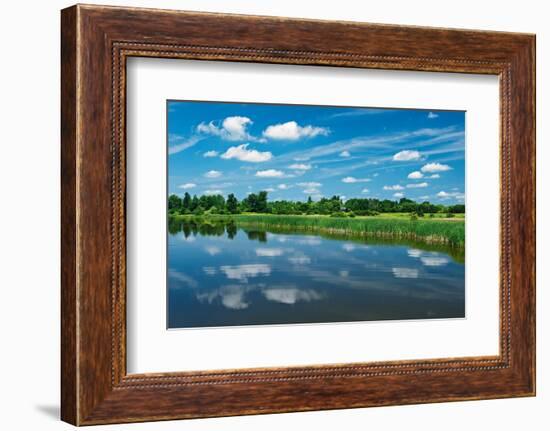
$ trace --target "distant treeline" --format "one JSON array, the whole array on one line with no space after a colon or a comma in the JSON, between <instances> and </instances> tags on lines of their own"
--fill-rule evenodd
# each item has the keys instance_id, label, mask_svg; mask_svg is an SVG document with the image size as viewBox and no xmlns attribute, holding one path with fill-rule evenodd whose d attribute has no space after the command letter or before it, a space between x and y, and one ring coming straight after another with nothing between
<instances>
[{"instance_id":1,"label":"distant treeline","mask_svg":"<svg viewBox=\"0 0 550 431\"><path fill-rule=\"evenodd\" d=\"M168 203L169 214L192 214L196 215L211 214L237 214L246 212L288 215L313 214L328 215L341 214L349 216L360 215L377 215L381 213L390 213L403 212L419 215L440 213L453 214L465 213L465 205L461 204L447 206L439 204L433 204L427 201L421 203L405 198L395 201L386 199L382 200L371 198L354 198L344 201L338 196L313 201L310 196L307 201L290 201L286 200L268 201L268 192L261 191L257 193L251 193L244 199L240 201L231 193L225 198L221 195L212 195L192 196L186 192L183 198L173 194L169 196Z\"/></svg>"}]
</instances>

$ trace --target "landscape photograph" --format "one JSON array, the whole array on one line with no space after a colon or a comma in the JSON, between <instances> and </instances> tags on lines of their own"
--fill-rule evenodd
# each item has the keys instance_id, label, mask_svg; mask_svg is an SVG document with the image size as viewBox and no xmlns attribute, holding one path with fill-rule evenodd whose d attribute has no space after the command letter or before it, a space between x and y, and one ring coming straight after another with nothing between
<instances>
[{"instance_id":1,"label":"landscape photograph","mask_svg":"<svg viewBox=\"0 0 550 431\"><path fill-rule=\"evenodd\" d=\"M248 103L208 102L169 100L167 104L167 329L174 329L263 325L278 325L465 318L465 111Z\"/></svg>"}]
</instances>

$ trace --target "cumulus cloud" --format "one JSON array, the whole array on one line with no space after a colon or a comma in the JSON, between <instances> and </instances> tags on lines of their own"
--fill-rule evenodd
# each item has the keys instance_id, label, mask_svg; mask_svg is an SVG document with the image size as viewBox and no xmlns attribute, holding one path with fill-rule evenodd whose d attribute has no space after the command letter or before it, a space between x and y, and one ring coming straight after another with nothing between
<instances>
[{"instance_id":1,"label":"cumulus cloud","mask_svg":"<svg viewBox=\"0 0 550 431\"><path fill-rule=\"evenodd\" d=\"M225 140L233 141L242 140L253 140L254 138L248 133L247 128L253 123L251 119L247 117L237 116L226 117L222 122L221 125L217 125L212 121L208 123L202 122L197 126L197 132L217 136Z\"/></svg>"},{"instance_id":2,"label":"cumulus cloud","mask_svg":"<svg viewBox=\"0 0 550 431\"><path fill-rule=\"evenodd\" d=\"M296 163L289 166L289 169L302 170L309 170L312 168L311 164L297 163Z\"/></svg>"},{"instance_id":3,"label":"cumulus cloud","mask_svg":"<svg viewBox=\"0 0 550 431\"><path fill-rule=\"evenodd\" d=\"M261 162L269 161L272 157L272 152L260 152L256 150L249 150L248 147L249 144L241 144L241 145L229 147L226 152L221 155L221 159L237 159L241 161L256 163Z\"/></svg>"},{"instance_id":4,"label":"cumulus cloud","mask_svg":"<svg viewBox=\"0 0 550 431\"><path fill-rule=\"evenodd\" d=\"M408 256L415 258L419 258L423 253L423 251L418 249L408 249L407 252Z\"/></svg>"},{"instance_id":5,"label":"cumulus cloud","mask_svg":"<svg viewBox=\"0 0 550 431\"><path fill-rule=\"evenodd\" d=\"M290 121L288 122L269 126L264 130L263 135L265 138L277 140L297 140L301 138L311 138L320 135L325 136L329 134L329 129L321 127L317 127L309 125L305 126L300 126L294 121Z\"/></svg>"},{"instance_id":6,"label":"cumulus cloud","mask_svg":"<svg viewBox=\"0 0 550 431\"><path fill-rule=\"evenodd\" d=\"M248 287L240 285L227 285L215 290L211 292L196 294L197 299L202 302L205 301L211 303L219 297L223 306L229 309L236 310L245 309L250 305L245 299L245 294L247 293Z\"/></svg>"},{"instance_id":7,"label":"cumulus cloud","mask_svg":"<svg viewBox=\"0 0 550 431\"><path fill-rule=\"evenodd\" d=\"M195 183L184 183L186 184L179 185L178 188L187 189L191 189L197 186L196 185Z\"/></svg>"},{"instance_id":8,"label":"cumulus cloud","mask_svg":"<svg viewBox=\"0 0 550 431\"><path fill-rule=\"evenodd\" d=\"M350 176L349 176L342 179L342 182L347 183L357 183L368 182L372 180L368 178L362 178L364 179L357 178Z\"/></svg>"},{"instance_id":9,"label":"cumulus cloud","mask_svg":"<svg viewBox=\"0 0 550 431\"><path fill-rule=\"evenodd\" d=\"M238 280L243 282L247 282L249 277L250 278L271 274L271 266L266 264L242 264L244 265L228 266L221 266L220 271L224 273L227 278L230 279Z\"/></svg>"},{"instance_id":10,"label":"cumulus cloud","mask_svg":"<svg viewBox=\"0 0 550 431\"><path fill-rule=\"evenodd\" d=\"M399 267L397 268L392 268L392 272L395 278L418 278L419 273L418 269L410 268L403 268Z\"/></svg>"},{"instance_id":11,"label":"cumulus cloud","mask_svg":"<svg viewBox=\"0 0 550 431\"><path fill-rule=\"evenodd\" d=\"M266 169L268 170L257 171L255 175L255 176L265 178L279 178L284 177L284 172L279 170L271 169Z\"/></svg>"},{"instance_id":12,"label":"cumulus cloud","mask_svg":"<svg viewBox=\"0 0 550 431\"><path fill-rule=\"evenodd\" d=\"M419 183L407 184L406 187L409 188L423 188L428 187L428 183L426 182L421 182L423 183Z\"/></svg>"},{"instance_id":13,"label":"cumulus cloud","mask_svg":"<svg viewBox=\"0 0 550 431\"><path fill-rule=\"evenodd\" d=\"M402 193L398 192L396 193L395 194L394 192L393 197L398 198L399 198L399 199L404 197L404 194Z\"/></svg>"},{"instance_id":14,"label":"cumulus cloud","mask_svg":"<svg viewBox=\"0 0 550 431\"><path fill-rule=\"evenodd\" d=\"M418 171L413 171L415 172L411 172L408 176L409 179L420 179L424 176L422 172Z\"/></svg>"},{"instance_id":15,"label":"cumulus cloud","mask_svg":"<svg viewBox=\"0 0 550 431\"><path fill-rule=\"evenodd\" d=\"M203 155L203 157L209 158L218 156L219 152L214 150L212 150L205 152Z\"/></svg>"},{"instance_id":16,"label":"cumulus cloud","mask_svg":"<svg viewBox=\"0 0 550 431\"><path fill-rule=\"evenodd\" d=\"M291 186L288 185L283 183L284 184L280 184L276 187L281 190L286 190L290 188Z\"/></svg>"},{"instance_id":17,"label":"cumulus cloud","mask_svg":"<svg viewBox=\"0 0 550 431\"><path fill-rule=\"evenodd\" d=\"M321 294L311 289L285 288L268 288L262 292L267 300L278 302L284 304L291 305L296 303L300 301L309 302L314 300L318 300L324 298Z\"/></svg>"},{"instance_id":18,"label":"cumulus cloud","mask_svg":"<svg viewBox=\"0 0 550 431\"><path fill-rule=\"evenodd\" d=\"M214 170L211 170L207 172L203 175L207 178L219 178L222 174L222 172Z\"/></svg>"},{"instance_id":19,"label":"cumulus cloud","mask_svg":"<svg viewBox=\"0 0 550 431\"><path fill-rule=\"evenodd\" d=\"M387 185L383 187L383 190L404 190L404 187L400 185L396 184L397 185Z\"/></svg>"},{"instance_id":20,"label":"cumulus cloud","mask_svg":"<svg viewBox=\"0 0 550 431\"><path fill-rule=\"evenodd\" d=\"M429 256L422 256L424 257L420 257L420 259L423 265L433 267L443 266L449 263L449 259L445 257Z\"/></svg>"},{"instance_id":21,"label":"cumulus cloud","mask_svg":"<svg viewBox=\"0 0 550 431\"><path fill-rule=\"evenodd\" d=\"M439 117L439 115L433 112L429 112L427 117L429 118L427 119L434 119Z\"/></svg>"},{"instance_id":22,"label":"cumulus cloud","mask_svg":"<svg viewBox=\"0 0 550 431\"><path fill-rule=\"evenodd\" d=\"M365 194L370 192L369 189L365 188L360 192Z\"/></svg>"},{"instance_id":23,"label":"cumulus cloud","mask_svg":"<svg viewBox=\"0 0 550 431\"><path fill-rule=\"evenodd\" d=\"M442 172L447 171L453 169L448 165L437 163L429 163L425 165L420 170L424 173Z\"/></svg>"},{"instance_id":24,"label":"cumulus cloud","mask_svg":"<svg viewBox=\"0 0 550 431\"><path fill-rule=\"evenodd\" d=\"M349 151L345 150L340 153L339 154L340 157L350 157L350 155L351 155Z\"/></svg>"},{"instance_id":25,"label":"cumulus cloud","mask_svg":"<svg viewBox=\"0 0 550 431\"><path fill-rule=\"evenodd\" d=\"M426 177L432 179L436 179L440 178L440 175L439 174L433 174L428 177Z\"/></svg>"},{"instance_id":26,"label":"cumulus cloud","mask_svg":"<svg viewBox=\"0 0 550 431\"><path fill-rule=\"evenodd\" d=\"M205 251L212 256L214 256L220 253L221 253L221 249L219 247L215 246L207 246L206 248L205 246Z\"/></svg>"},{"instance_id":27,"label":"cumulus cloud","mask_svg":"<svg viewBox=\"0 0 550 431\"><path fill-rule=\"evenodd\" d=\"M404 150L397 153L393 156L393 160L396 161L412 161L419 160L421 157L421 153L415 150Z\"/></svg>"},{"instance_id":28,"label":"cumulus cloud","mask_svg":"<svg viewBox=\"0 0 550 431\"><path fill-rule=\"evenodd\" d=\"M256 255L262 257L277 257L283 255L284 251L282 248L256 248L255 251Z\"/></svg>"}]
</instances>

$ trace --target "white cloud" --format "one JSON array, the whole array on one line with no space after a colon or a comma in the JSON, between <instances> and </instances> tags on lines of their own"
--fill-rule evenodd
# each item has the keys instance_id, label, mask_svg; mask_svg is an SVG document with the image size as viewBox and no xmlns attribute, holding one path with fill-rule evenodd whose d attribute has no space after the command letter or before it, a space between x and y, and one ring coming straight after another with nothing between
<instances>
[{"instance_id":1,"label":"white cloud","mask_svg":"<svg viewBox=\"0 0 550 431\"><path fill-rule=\"evenodd\" d=\"M236 285L227 285L208 293L201 293L196 295L198 300L202 302L207 301L211 304L215 299L219 297L223 306L229 309L236 310L245 309L250 305L245 299L245 295L248 289L246 286Z\"/></svg>"},{"instance_id":2,"label":"white cloud","mask_svg":"<svg viewBox=\"0 0 550 431\"><path fill-rule=\"evenodd\" d=\"M365 194L370 192L369 189L365 188L361 191L361 193L365 193Z\"/></svg>"},{"instance_id":3,"label":"white cloud","mask_svg":"<svg viewBox=\"0 0 550 431\"><path fill-rule=\"evenodd\" d=\"M406 187L409 188L423 188L428 187L428 183L427 182L423 182L421 183L407 184Z\"/></svg>"},{"instance_id":4,"label":"white cloud","mask_svg":"<svg viewBox=\"0 0 550 431\"><path fill-rule=\"evenodd\" d=\"M440 175L438 174L433 174L431 175L427 178L434 179L440 178Z\"/></svg>"},{"instance_id":5,"label":"white cloud","mask_svg":"<svg viewBox=\"0 0 550 431\"><path fill-rule=\"evenodd\" d=\"M206 195L218 195L223 194L223 191L219 189L207 189L209 190L205 190L204 193Z\"/></svg>"},{"instance_id":6,"label":"white cloud","mask_svg":"<svg viewBox=\"0 0 550 431\"><path fill-rule=\"evenodd\" d=\"M265 188L264 191L271 192L277 191L273 188L271 187L267 188Z\"/></svg>"},{"instance_id":7,"label":"white cloud","mask_svg":"<svg viewBox=\"0 0 550 431\"><path fill-rule=\"evenodd\" d=\"M420 259L423 265L428 266L434 267L435 266L443 266L449 263L448 259L444 257L438 257L422 256L424 257L420 257Z\"/></svg>"},{"instance_id":8,"label":"white cloud","mask_svg":"<svg viewBox=\"0 0 550 431\"><path fill-rule=\"evenodd\" d=\"M220 126L218 126L212 121L208 123L202 122L197 127L197 132L217 136L225 140L233 141L240 140L255 140L247 131L247 127L253 123L251 119L247 117L237 116L231 116L233 117L228 117L223 120Z\"/></svg>"},{"instance_id":9,"label":"white cloud","mask_svg":"<svg viewBox=\"0 0 550 431\"><path fill-rule=\"evenodd\" d=\"M206 248L205 246L205 251L212 256L214 256L220 253L221 253L221 249L219 247L215 246L207 246Z\"/></svg>"},{"instance_id":10,"label":"white cloud","mask_svg":"<svg viewBox=\"0 0 550 431\"><path fill-rule=\"evenodd\" d=\"M290 188L292 186L290 186L286 184L280 184L276 187L281 190L286 190Z\"/></svg>"},{"instance_id":11,"label":"white cloud","mask_svg":"<svg viewBox=\"0 0 550 431\"><path fill-rule=\"evenodd\" d=\"M420 196L420 199L425 200L427 200L431 197L428 195L422 195L424 196Z\"/></svg>"},{"instance_id":12,"label":"white cloud","mask_svg":"<svg viewBox=\"0 0 550 431\"><path fill-rule=\"evenodd\" d=\"M249 144L241 144L241 145L229 147L226 152L221 155L221 159L237 159L241 161L257 163L258 162L262 162L269 161L272 157L272 152L260 152L256 150L248 150L247 148Z\"/></svg>"},{"instance_id":13,"label":"white cloud","mask_svg":"<svg viewBox=\"0 0 550 431\"><path fill-rule=\"evenodd\" d=\"M264 257L275 257L283 255L284 251L282 248L256 248L255 251L257 256Z\"/></svg>"},{"instance_id":14,"label":"white cloud","mask_svg":"<svg viewBox=\"0 0 550 431\"><path fill-rule=\"evenodd\" d=\"M418 278L419 273L418 269L410 268L392 268L392 270L394 277L399 278Z\"/></svg>"},{"instance_id":15,"label":"white cloud","mask_svg":"<svg viewBox=\"0 0 550 431\"><path fill-rule=\"evenodd\" d=\"M269 275L271 272L271 266L266 264L242 264L244 265L228 266L221 266L220 269L226 276L229 279L234 279L245 282L250 278L265 275Z\"/></svg>"},{"instance_id":16,"label":"white cloud","mask_svg":"<svg viewBox=\"0 0 550 431\"><path fill-rule=\"evenodd\" d=\"M297 163L289 166L289 169L302 170L309 170L312 168L311 164Z\"/></svg>"},{"instance_id":17,"label":"white cloud","mask_svg":"<svg viewBox=\"0 0 550 431\"><path fill-rule=\"evenodd\" d=\"M464 200L465 196L464 193L458 192L451 192L441 191L437 193L437 197L444 199L456 198L458 200Z\"/></svg>"},{"instance_id":18,"label":"white cloud","mask_svg":"<svg viewBox=\"0 0 550 431\"><path fill-rule=\"evenodd\" d=\"M222 172L214 170L211 170L207 172L203 175L207 178L217 178L221 176L222 174Z\"/></svg>"},{"instance_id":19,"label":"white cloud","mask_svg":"<svg viewBox=\"0 0 550 431\"><path fill-rule=\"evenodd\" d=\"M217 268L213 267L203 267L203 271L208 275L216 275L218 271L217 272Z\"/></svg>"},{"instance_id":20,"label":"white cloud","mask_svg":"<svg viewBox=\"0 0 550 431\"><path fill-rule=\"evenodd\" d=\"M397 153L393 156L393 160L396 161L412 161L421 159L421 155L418 151L414 150L404 150Z\"/></svg>"},{"instance_id":21,"label":"white cloud","mask_svg":"<svg viewBox=\"0 0 550 431\"><path fill-rule=\"evenodd\" d=\"M320 192L320 190L315 188L307 188L303 190L303 193L308 194L319 194Z\"/></svg>"},{"instance_id":22,"label":"white cloud","mask_svg":"<svg viewBox=\"0 0 550 431\"><path fill-rule=\"evenodd\" d=\"M440 172L447 171L453 169L449 166L444 164L436 163L428 163L421 168L421 171L424 173Z\"/></svg>"},{"instance_id":23,"label":"white cloud","mask_svg":"<svg viewBox=\"0 0 550 431\"><path fill-rule=\"evenodd\" d=\"M341 157L350 157L350 152L346 150L342 151L339 155Z\"/></svg>"},{"instance_id":24,"label":"white cloud","mask_svg":"<svg viewBox=\"0 0 550 431\"><path fill-rule=\"evenodd\" d=\"M368 182L372 180L368 178L365 178L361 179L350 176L349 176L342 179L342 182L347 183L357 183Z\"/></svg>"},{"instance_id":25,"label":"white cloud","mask_svg":"<svg viewBox=\"0 0 550 431\"><path fill-rule=\"evenodd\" d=\"M171 144L168 150L168 154L171 155L178 153L184 150L193 146L197 143L203 139L197 136L193 136L187 139L185 139L177 135L169 135L169 141Z\"/></svg>"},{"instance_id":26,"label":"white cloud","mask_svg":"<svg viewBox=\"0 0 550 431\"><path fill-rule=\"evenodd\" d=\"M354 244L350 243L346 243L342 245L342 249L346 251L347 252L351 252L355 250L356 248L356 246Z\"/></svg>"},{"instance_id":27,"label":"white cloud","mask_svg":"<svg viewBox=\"0 0 550 431\"><path fill-rule=\"evenodd\" d=\"M218 156L219 152L214 150L212 150L205 152L203 155L203 157L210 158L210 157L214 157Z\"/></svg>"},{"instance_id":28,"label":"white cloud","mask_svg":"<svg viewBox=\"0 0 550 431\"><path fill-rule=\"evenodd\" d=\"M418 249L408 249L407 252L408 256L416 258L418 258L423 255L423 251Z\"/></svg>"},{"instance_id":29,"label":"white cloud","mask_svg":"<svg viewBox=\"0 0 550 431\"><path fill-rule=\"evenodd\" d=\"M257 171L255 175L255 176L265 178L279 178L284 177L284 172L279 170L271 169L267 169L269 170Z\"/></svg>"},{"instance_id":30,"label":"white cloud","mask_svg":"<svg viewBox=\"0 0 550 431\"><path fill-rule=\"evenodd\" d=\"M299 301L309 302L313 300L317 300L322 299L323 296L319 293L311 289L283 288L268 288L262 292L266 299L272 301L278 302L284 304L290 305L294 304Z\"/></svg>"},{"instance_id":31,"label":"white cloud","mask_svg":"<svg viewBox=\"0 0 550 431\"><path fill-rule=\"evenodd\" d=\"M329 130L327 128L311 126L312 125L302 126L298 125L295 121L290 121L288 122L269 126L264 130L263 135L266 138L278 140L297 140L301 138L314 137L320 135L325 136L329 134Z\"/></svg>"},{"instance_id":32,"label":"white cloud","mask_svg":"<svg viewBox=\"0 0 550 431\"><path fill-rule=\"evenodd\" d=\"M301 187L308 187L312 188L321 187L322 185L322 183L316 182L303 182L296 184Z\"/></svg>"},{"instance_id":33,"label":"white cloud","mask_svg":"<svg viewBox=\"0 0 550 431\"><path fill-rule=\"evenodd\" d=\"M427 119L434 119L439 117L439 115L433 112L429 112L427 117L429 118Z\"/></svg>"},{"instance_id":34,"label":"white cloud","mask_svg":"<svg viewBox=\"0 0 550 431\"><path fill-rule=\"evenodd\" d=\"M404 196L404 194L403 193L397 192L398 193L394 193L393 196L393 197L398 198L403 198Z\"/></svg>"},{"instance_id":35,"label":"white cloud","mask_svg":"<svg viewBox=\"0 0 550 431\"><path fill-rule=\"evenodd\" d=\"M384 186L383 189L386 190L405 190L403 189L405 188L400 185L393 185L389 186Z\"/></svg>"},{"instance_id":36,"label":"white cloud","mask_svg":"<svg viewBox=\"0 0 550 431\"><path fill-rule=\"evenodd\" d=\"M423 178L424 175L419 171L413 171L415 172L411 172L408 176L409 179L419 179Z\"/></svg>"},{"instance_id":37,"label":"white cloud","mask_svg":"<svg viewBox=\"0 0 550 431\"><path fill-rule=\"evenodd\" d=\"M194 183L187 183L183 184L177 187L184 189L190 189L196 187L196 184Z\"/></svg>"},{"instance_id":38,"label":"white cloud","mask_svg":"<svg viewBox=\"0 0 550 431\"><path fill-rule=\"evenodd\" d=\"M311 263L311 259L307 256L293 256L295 257L291 257L287 260L292 263L296 265L305 265Z\"/></svg>"}]
</instances>

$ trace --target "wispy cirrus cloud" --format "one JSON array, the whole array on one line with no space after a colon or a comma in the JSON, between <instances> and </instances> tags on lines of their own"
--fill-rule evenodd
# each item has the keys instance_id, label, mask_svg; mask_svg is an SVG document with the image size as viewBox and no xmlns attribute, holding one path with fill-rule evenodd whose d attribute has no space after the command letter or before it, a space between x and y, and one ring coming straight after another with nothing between
<instances>
[{"instance_id":1,"label":"wispy cirrus cloud","mask_svg":"<svg viewBox=\"0 0 550 431\"><path fill-rule=\"evenodd\" d=\"M171 134L168 138L169 143L168 150L168 154L171 155L176 154L185 150L192 147L202 140L204 138L197 136L192 136L188 138L183 137L179 135Z\"/></svg>"}]
</instances>

